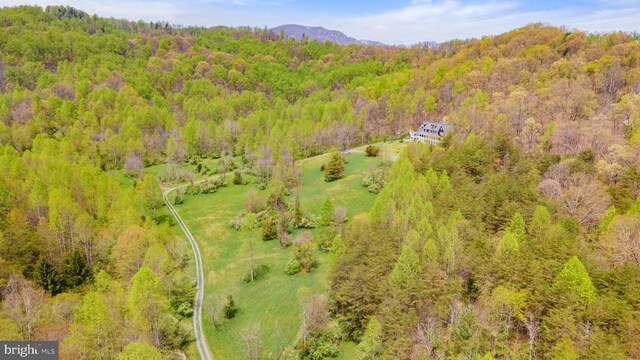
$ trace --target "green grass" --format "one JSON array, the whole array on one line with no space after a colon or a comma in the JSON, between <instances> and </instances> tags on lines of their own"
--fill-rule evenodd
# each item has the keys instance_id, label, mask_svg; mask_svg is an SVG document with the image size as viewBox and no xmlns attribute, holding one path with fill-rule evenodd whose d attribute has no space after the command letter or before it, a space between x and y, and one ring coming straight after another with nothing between
<instances>
[{"instance_id":1,"label":"green grass","mask_svg":"<svg viewBox=\"0 0 640 360\"><path fill-rule=\"evenodd\" d=\"M316 257L320 265L310 273L304 273L293 276L288 275L283 271L291 256L291 248L283 249L279 247L277 240L267 241L260 240L259 229L249 233L238 232L229 227L229 223L243 208L246 196L250 189L255 189L254 185L229 185L216 193L207 195L186 196L183 204L176 208L198 242L203 256L206 286L203 318L206 336L215 359L242 359L243 335L251 326L259 325L264 355L275 354L278 349L295 343L301 324L301 298L306 294L327 292L331 265L329 255L316 251ZM325 155L301 161L304 177L300 192L302 205L305 211L318 215L321 205L327 197L331 198L335 206L345 206L350 217L368 211L373 203L375 197L361 186L361 177L371 168L375 167L396 149L390 145L383 148L383 157L370 158L359 152L348 154L344 178L328 184L324 180L320 167L329 157ZM221 326L214 328L209 318L210 304L214 301L219 309L223 307L227 294L232 294L239 311L233 320L223 320ZM266 265L270 268L267 275L253 283L245 283L242 278L249 272L249 239L253 239L255 266ZM343 346L347 354L352 353L354 348L348 344ZM321 230L315 229L311 232L317 236ZM264 198L268 191L261 192Z\"/></svg>"}]
</instances>

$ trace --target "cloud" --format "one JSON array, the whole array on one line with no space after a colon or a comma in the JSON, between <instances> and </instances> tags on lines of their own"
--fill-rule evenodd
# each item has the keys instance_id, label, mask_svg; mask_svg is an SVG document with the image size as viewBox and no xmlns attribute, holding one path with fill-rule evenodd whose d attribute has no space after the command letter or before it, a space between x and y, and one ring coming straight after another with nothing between
<instances>
[{"instance_id":1,"label":"cloud","mask_svg":"<svg viewBox=\"0 0 640 360\"><path fill-rule=\"evenodd\" d=\"M596 5L577 7L565 7L559 6L553 9L533 11L531 7L516 1L492 1L476 2L471 4L453 0L413 0L410 4L398 9L370 15L332 18L316 19L314 23L320 23L327 27L338 29L353 37L380 41L390 44L412 44L425 41L443 41L459 38L479 37L498 34L531 23L538 22L590 31L636 31L640 22L640 6L637 1L617 0L618 5L605 5L603 0L599 9Z\"/></svg>"}]
</instances>

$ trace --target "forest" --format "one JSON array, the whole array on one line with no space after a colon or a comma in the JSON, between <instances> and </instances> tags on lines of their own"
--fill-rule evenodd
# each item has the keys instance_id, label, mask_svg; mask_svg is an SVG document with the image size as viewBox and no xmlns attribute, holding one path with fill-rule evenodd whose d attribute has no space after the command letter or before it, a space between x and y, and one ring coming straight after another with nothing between
<instances>
[{"instance_id":1,"label":"forest","mask_svg":"<svg viewBox=\"0 0 640 360\"><path fill-rule=\"evenodd\" d=\"M195 288L191 249L164 206L161 186L192 183L180 196L191 202L199 192L216 192L224 182L194 186L213 163L222 177L238 169L228 182L256 187L258 196L234 199L247 210L235 229L249 228L295 251L291 281L301 281L315 267L309 253L330 253L331 259L323 262L328 288L303 306L302 327L287 350L276 354L248 351L236 358L320 359L339 356L340 344L353 344L348 359L640 359L640 35L620 32L595 34L534 23L496 36L403 47L334 44L287 39L264 28L191 27L103 18L64 6L0 7L0 340L60 340L62 359L194 359L192 319ZM333 207L328 200L318 216L303 217L299 202L314 197L312 190L302 190L300 160L329 153L322 181L343 185L344 161L360 164L345 155L350 148L399 140L423 121L448 122L455 130L438 145L404 144L400 157L362 178L372 196L371 206ZM284 228L317 228L322 233L316 247ZM369 147L366 155L377 156L377 147ZM215 348L215 331L208 344Z\"/></svg>"}]
</instances>

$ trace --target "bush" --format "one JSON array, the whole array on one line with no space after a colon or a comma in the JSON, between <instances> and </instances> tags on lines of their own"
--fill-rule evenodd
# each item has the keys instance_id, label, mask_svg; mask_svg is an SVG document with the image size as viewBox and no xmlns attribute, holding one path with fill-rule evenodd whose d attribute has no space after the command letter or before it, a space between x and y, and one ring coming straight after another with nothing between
<instances>
[{"instance_id":1,"label":"bush","mask_svg":"<svg viewBox=\"0 0 640 360\"><path fill-rule=\"evenodd\" d=\"M318 219L315 215L311 214L307 215L308 214L304 214L296 225L297 228L312 229L317 227Z\"/></svg>"},{"instance_id":2,"label":"bush","mask_svg":"<svg viewBox=\"0 0 640 360\"><path fill-rule=\"evenodd\" d=\"M366 155L370 157L376 157L379 155L380 149L378 146L372 145L368 145L365 150Z\"/></svg>"},{"instance_id":3,"label":"bush","mask_svg":"<svg viewBox=\"0 0 640 360\"><path fill-rule=\"evenodd\" d=\"M179 316L183 318L188 318L192 316L193 314L193 304L189 302L184 302L179 304L175 310L175 313Z\"/></svg>"},{"instance_id":4,"label":"bush","mask_svg":"<svg viewBox=\"0 0 640 360\"><path fill-rule=\"evenodd\" d=\"M226 187L227 183L225 182L223 177L219 177L214 179L206 181L205 181L200 185L200 189L201 193L208 194L217 192L218 189L222 187Z\"/></svg>"},{"instance_id":5,"label":"bush","mask_svg":"<svg viewBox=\"0 0 640 360\"><path fill-rule=\"evenodd\" d=\"M363 176L362 181L362 185L367 188L369 192L376 194L380 192L384 186L385 182L385 170L380 168L372 171L368 175Z\"/></svg>"},{"instance_id":6,"label":"bush","mask_svg":"<svg viewBox=\"0 0 640 360\"><path fill-rule=\"evenodd\" d=\"M174 206L175 205L182 204L184 201L183 196L182 198L181 194L177 194L173 201Z\"/></svg>"},{"instance_id":7,"label":"bush","mask_svg":"<svg viewBox=\"0 0 640 360\"><path fill-rule=\"evenodd\" d=\"M240 213L235 218L230 221L229 226L235 230L239 231L241 228L243 222L244 214Z\"/></svg>"},{"instance_id":8,"label":"bush","mask_svg":"<svg viewBox=\"0 0 640 360\"><path fill-rule=\"evenodd\" d=\"M311 272L312 269L316 264L313 254L314 245L310 242L304 242L306 243L298 244L294 245L293 255L295 260L300 263L301 267L307 272Z\"/></svg>"},{"instance_id":9,"label":"bush","mask_svg":"<svg viewBox=\"0 0 640 360\"><path fill-rule=\"evenodd\" d=\"M200 194L202 190L200 186L198 185L192 184L188 186L187 186L184 191L184 194L189 195L196 195Z\"/></svg>"},{"instance_id":10,"label":"bush","mask_svg":"<svg viewBox=\"0 0 640 360\"><path fill-rule=\"evenodd\" d=\"M237 311L232 295L228 295L227 302L223 309L223 313L226 319L231 319L236 315Z\"/></svg>"},{"instance_id":11,"label":"bush","mask_svg":"<svg viewBox=\"0 0 640 360\"><path fill-rule=\"evenodd\" d=\"M269 240L276 239L278 235L276 219L272 216L268 216L264 219L263 223L261 236L262 235L262 240Z\"/></svg>"},{"instance_id":12,"label":"bush","mask_svg":"<svg viewBox=\"0 0 640 360\"><path fill-rule=\"evenodd\" d=\"M291 245L292 241L291 240L291 234L290 234L286 232L282 232L278 234L278 238L280 247L285 248Z\"/></svg>"},{"instance_id":13,"label":"bush","mask_svg":"<svg viewBox=\"0 0 640 360\"><path fill-rule=\"evenodd\" d=\"M233 182L235 185L246 185L247 183L247 181L243 178L242 173L238 170L237 169L234 173L234 177Z\"/></svg>"},{"instance_id":14,"label":"bush","mask_svg":"<svg viewBox=\"0 0 640 360\"><path fill-rule=\"evenodd\" d=\"M292 275L298 274L298 273L302 271L302 266L298 260L292 259L287 265L286 270L287 274Z\"/></svg>"}]
</instances>

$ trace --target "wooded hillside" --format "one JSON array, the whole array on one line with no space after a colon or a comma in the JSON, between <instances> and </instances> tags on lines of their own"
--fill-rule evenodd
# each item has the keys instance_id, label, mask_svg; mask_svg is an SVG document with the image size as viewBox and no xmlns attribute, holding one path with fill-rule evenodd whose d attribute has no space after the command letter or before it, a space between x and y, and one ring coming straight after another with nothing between
<instances>
[{"instance_id":1,"label":"wooded hillside","mask_svg":"<svg viewBox=\"0 0 640 360\"><path fill-rule=\"evenodd\" d=\"M391 167L371 213L355 217L342 235L345 250L333 272L328 311L340 327L342 339L359 342L363 358L556 358L613 359L640 358L640 38L626 33L593 34L534 24L494 37L453 41L430 47L343 46L306 40L297 42L262 29L173 27L166 24L104 19L68 7L15 7L0 10L0 339L64 339L62 350L88 358L176 353L191 339L190 329L179 321L189 317L194 285L183 273L189 257L185 242L170 235L168 220L161 215L160 182L189 178L178 166L193 159L241 157L256 176L268 183L275 170L296 159L403 135L424 120L447 121L456 130L438 147L410 144L406 153ZM135 187L123 186L108 173L121 168L135 180ZM169 169L157 178L145 173L145 166L165 163Z\"/></svg>"}]
</instances>

